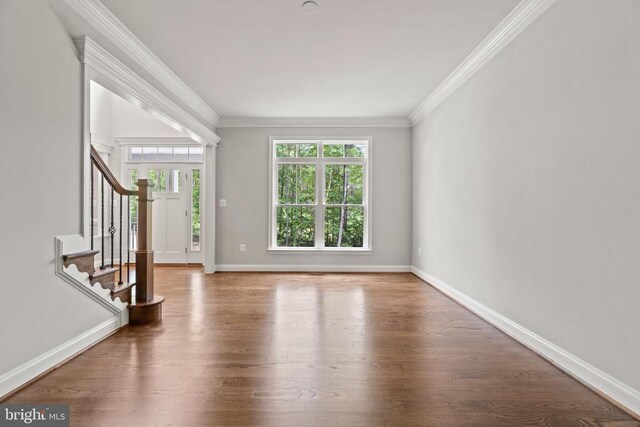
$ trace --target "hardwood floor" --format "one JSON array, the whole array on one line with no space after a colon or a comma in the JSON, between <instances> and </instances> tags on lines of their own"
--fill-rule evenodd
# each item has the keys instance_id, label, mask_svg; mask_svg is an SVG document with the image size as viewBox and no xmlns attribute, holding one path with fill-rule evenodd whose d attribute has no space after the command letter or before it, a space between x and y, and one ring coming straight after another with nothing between
<instances>
[{"instance_id":1,"label":"hardwood floor","mask_svg":"<svg viewBox=\"0 0 640 427\"><path fill-rule=\"evenodd\" d=\"M162 324L128 327L8 399L5 403L70 403L72 425L104 426L203 425L353 426L358 425L451 425L458 426L537 425L562 426L585 425L639 426L635 420L530 351L410 274L285 274L221 273L206 277L198 267L163 267L156 270L156 292L166 297Z\"/></svg>"}]
</instances>

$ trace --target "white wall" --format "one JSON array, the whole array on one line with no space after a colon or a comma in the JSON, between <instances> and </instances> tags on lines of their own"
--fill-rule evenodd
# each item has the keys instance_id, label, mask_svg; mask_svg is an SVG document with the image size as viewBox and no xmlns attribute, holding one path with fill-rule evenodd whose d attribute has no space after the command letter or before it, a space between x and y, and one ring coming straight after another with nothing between
<instances>
[{"instance_id":1,"label":"white wall","mask_svg":"<svg viewBox=\"0 0 640 427\"><path fill-rule=\"evenodd\" d=\"M389 265L406 266L410 264L411 217L411 184L410 161L411 129L400 128L220 128L217 133L223 140L217 147L216 198L227 200L227 207L216 209L216 265L329 265ZM373 136L371 161L373 214L372 221L372 255L323 255L318 254L298 255L268 254L267 249L268 244L269 178L269 136ZM247 252L239 252L240 243L247 243Z\"/></svg>"},{"instance_id":2,"label":"white wall","mask_svg":"<svg viewBox=\"0 0 640 427\"><path fill-rule=\"evenodd\" d=\"M75 46L44 1L4 0L0 4L0 127L2 134L0 165L0 180L3 184L0 190L0 239L2 243L0 267L3 273L0 287L0 376L26 362L110 319L113 315L54 275L54 236L79 233L81 210L81 118L82 84L81 67ZM4 392L0 383L0 396Z\"/></svg>"},{"instance_id":3,"label":"white wall","mask_svg":"<svg viewBox=\"0 0 640 427\"><path fill-rule=\"evenodd\" d=\"M92 137L92 141L96 141L105 144L114 144L114 124L112 118L112 99L115 95L95 82L91 82L90 87L90 129Z\"/></svg>"},{"instance_id":4,"label":"white wall","mask_svg":"<svg viewBox=\"0 0 640 427\"><path fill-rule=\"evenodd\" d=\"M560 0L413 130L413 265L634 388L640 391L640 323L638 271L640 252L640 4L637 0Z\"/></svg>"},{"instance_id":5,"label":"white wall","mask_svg":"<svg viewBox=\"0 0 640 427\"><path fill-rule=\"evenodd\" d=\"M113 131L114 137L177 137L184 138L185 135L169 126L158 119L148 112L114 94L111 94L111 115L113 126Z\"/></svg>"},{"instance_id":6,"label":"white wall","mask_svg":"<svg viewBox=\"0 0 640 427\"><path fill-rule=\"evenodd\" d=\"M185 135L164 123L150 113L120 97L92 80L91 85L90 127L93 140L107 144L117 144L114 138L123 137L175 137L184 138Z\"/></svg>"},{"instance_id":7,"label":"white wall","mask_svg":"<svg viewBox=\"0 0 640 427\"><path fill-rule=\"evenodd\" d=\"M148 112L111 92L95 82L91 82L90 127L93 141L116 146L109 155L108 165L116 177L120 177L120 169L121 155L119 146L115 138L122 137L177 137L184 138L183 134L167 125Z\"/></svg>"}]
</instances>

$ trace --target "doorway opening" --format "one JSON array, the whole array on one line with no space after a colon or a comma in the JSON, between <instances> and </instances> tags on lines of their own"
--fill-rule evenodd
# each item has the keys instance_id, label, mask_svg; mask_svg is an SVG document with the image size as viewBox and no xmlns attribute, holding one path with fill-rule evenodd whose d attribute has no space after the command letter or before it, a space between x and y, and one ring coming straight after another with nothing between
<instances>
[{"instance_id":1,"label":"doorway opening","mask_svg":"<svg viewBox=\"0 0 640 427\"><path fill-rule=\"evenodd\" d=\"M181 146L128 146L124 155L124 168L127 177L126 182L133 190L139 178L148 178L152 187L154 203L153 210L153 243L155 262L159 264L203 264L203 236L201 232L203 216L203 147L196 145L183 145ZM130 208L133 228L137 227L137 203L132 199ZM129 250L135 251L136 247L135 237L129 243ZM131 230L131 235L135 236L137 230Z\"/></svg>"},{"instance_id":2,"label":"doorway opening","mask_svg":"<svg viewBox=\"0 0 640 427\"><path fill-rule=\"evenodd\" d=\"M109 169L124 187L137 191L137 179L150 179L153 191L151 247L154 251L154 262L158 264L204 264L205 256L204 209L205 147L162 121L152 114L95 82L90 81L90 132L91 144L98 152ZM108 234L93 237L105 240L107 245L130 250L127 259L136 260L138 217L137 198L131 197L127 208L127 200L122 201L124 210L128 208L131 221L129 229L120 242L119 234L112 237ZM92 205L97 206L102 196L99 189L93 193ZM94 222L104 220L107 225L111 217L109 212L105 218L92 218ZM119 200L115 200L115 211L119 210ZM93 230L101 230L95 223Z\"/></svg>"}]
</instances>

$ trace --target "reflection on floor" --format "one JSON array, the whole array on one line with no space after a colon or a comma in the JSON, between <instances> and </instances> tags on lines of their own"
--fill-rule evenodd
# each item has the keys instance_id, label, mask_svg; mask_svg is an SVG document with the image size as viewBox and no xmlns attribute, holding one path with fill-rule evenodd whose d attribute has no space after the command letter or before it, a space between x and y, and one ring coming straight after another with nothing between
<instances>
[{"instance_id":1,"label":"reflection on floor","mask_svg":"<svg viewBox=\"0 0 640 427\"><path fill-rule=\"evenodd\" d=\"M206 277L198 267L161 267L156 270L157 293L166 297L162 324L126 328L10 398L7 403L29 402L70 403L72 425L332 425L588 425L619 421L619 425L639 425L621 411L522 346L410 274L328 274L220 273Z\"/></svg>"}]
</instances>

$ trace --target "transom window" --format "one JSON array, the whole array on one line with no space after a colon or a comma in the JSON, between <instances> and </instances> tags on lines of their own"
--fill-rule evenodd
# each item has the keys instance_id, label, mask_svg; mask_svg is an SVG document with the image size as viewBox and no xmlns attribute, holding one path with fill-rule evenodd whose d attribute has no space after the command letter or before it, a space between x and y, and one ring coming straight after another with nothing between
<instances>
[{"instance_id":1,"label":"transom window","mask_svg":"<svg viewBox=\"0 0 640 427\"><path fill-rule=\"evenodd\" d=\"M368 181L369 169L370 139L337 140L325 139L271 139L271 167L270 250L333 250L356 251L369 250L369 188Z\"/></svg>"},{"instance_id":2,"label":"transom window","mask_svg":"<svg viewBox=\"0 0 640 427\"><path fill-rule=\"evenodd\" d=\"M170 163L174 162L185 163L196 163L203 162L204 150L203 146L140 146L138 147L132 146L127 148L127 153L126 162L149 162Z\"/></svg>"}]
</instances>

